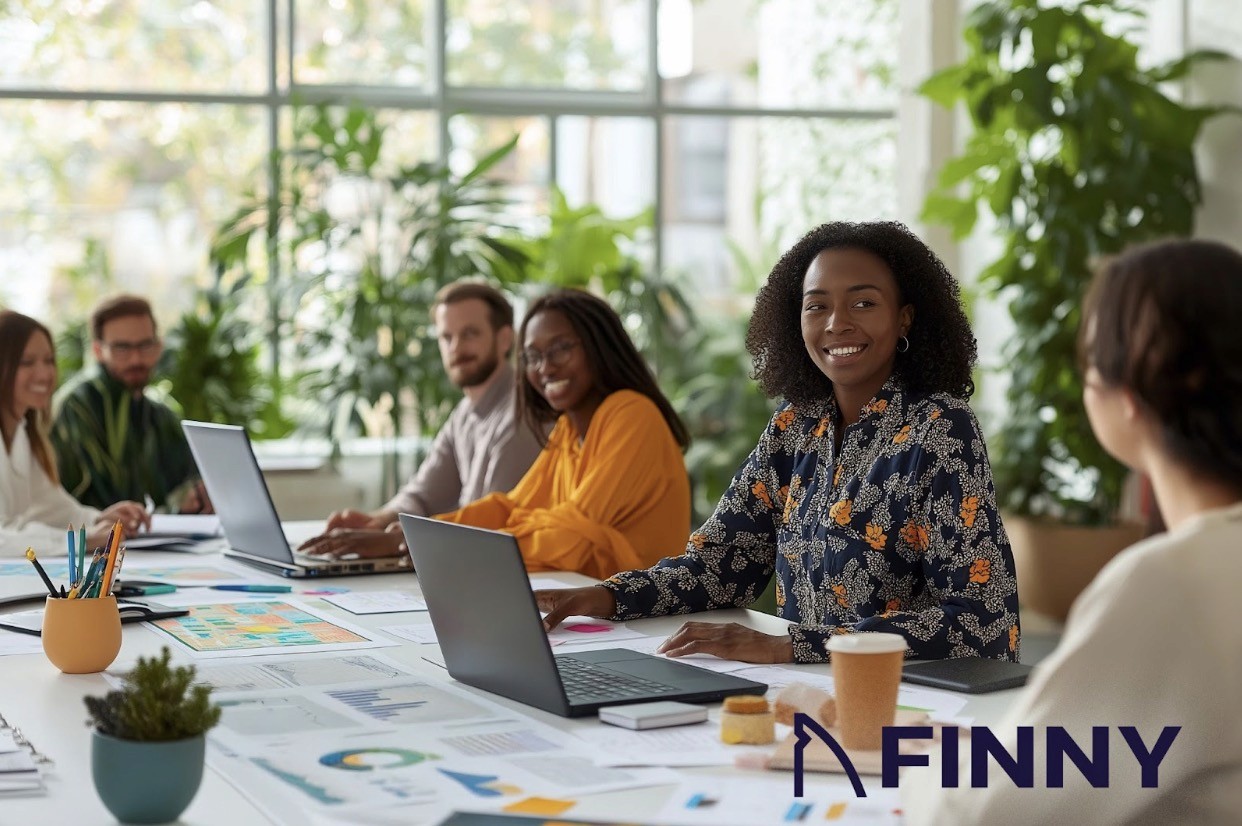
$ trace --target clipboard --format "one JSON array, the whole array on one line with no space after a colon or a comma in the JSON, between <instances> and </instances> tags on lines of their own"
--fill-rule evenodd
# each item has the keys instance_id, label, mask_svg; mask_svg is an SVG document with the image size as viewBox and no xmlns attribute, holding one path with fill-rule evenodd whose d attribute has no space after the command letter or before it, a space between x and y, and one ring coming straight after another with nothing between
<instances>
[{"instance_id":1,"label":"clipboard","mask_svg":"<svg viewBox=\"0 0 1242 826\"><path fill-rule=\"evenodd\" d=\"M184 608L176 608L148 601L117 599L121 624L151 621L166 618L189 615L189 610ZM43 613L42 608L28 611L0 615L0 628L30 635L41 636Z\"/></svg>"}]
</instances>

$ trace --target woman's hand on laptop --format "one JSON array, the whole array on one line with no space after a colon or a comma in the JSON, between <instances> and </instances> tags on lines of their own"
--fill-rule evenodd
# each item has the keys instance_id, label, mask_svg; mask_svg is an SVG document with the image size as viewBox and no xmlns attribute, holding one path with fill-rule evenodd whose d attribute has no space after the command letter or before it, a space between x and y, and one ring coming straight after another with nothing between
<instances>
[{"instance_id":1,"label":"woman's hand on laptop","mask_svg":"<svg viewBox=\"0 0 1242 826\"><path fill-rule=\"evenodd\" d=\"M656 653L674 657L696 654L710 654L724 659L755 663L781 663L794 661L793 642L790 635L772 636L736 623L714 623L694 621L688 622L661 644Z\"/></svg>"},{"instance_id":2,"label":"woman's hand on laptop","mask_svg":"<svg viewBox=\"0 0 1242 826\"><path fill-rule=\"evenodd\" d=\"M360 530L336 528L304 542L299 546L298 551L305 554L320 557L336 559L352 559L397 556L406 552L402 533L382 530Z\"/></svg>"},{"instance_id":3,"label":"woman's hand on laptop","mask_svg":"<svg viewBox=\"0 0 1242 826\"><path fill-rule=\"evenodd\" d=\"M616 613L616 601L613 591L598 585L577 588L536 590L534 594L539 610L546 613L544 620L545 630L550 631L568 616L587 616L599 618L610 618Z\"/></svg>"}]
</instances>

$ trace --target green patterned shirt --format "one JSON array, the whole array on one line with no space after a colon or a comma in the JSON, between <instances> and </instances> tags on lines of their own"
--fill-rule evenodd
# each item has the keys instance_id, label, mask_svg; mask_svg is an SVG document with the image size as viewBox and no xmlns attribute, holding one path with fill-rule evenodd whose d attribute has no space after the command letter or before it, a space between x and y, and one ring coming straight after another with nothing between
<instances>
[{"instance_id":1,"label":"green patterned shirt","mask_svg":"<svg viewBox=\"0 0 1242 826\"><path fill-rule=\"evenodd\" d=\"M148 495L157 508L175 510L182 486L197 479L197 470L180 425L180 418L169 407L144 395L136 396L101 367L85 374L61 392L51 436L54 445L62 484L79 502L102 509L122 500L142 502Z\"/></svg>"}]
</instances>

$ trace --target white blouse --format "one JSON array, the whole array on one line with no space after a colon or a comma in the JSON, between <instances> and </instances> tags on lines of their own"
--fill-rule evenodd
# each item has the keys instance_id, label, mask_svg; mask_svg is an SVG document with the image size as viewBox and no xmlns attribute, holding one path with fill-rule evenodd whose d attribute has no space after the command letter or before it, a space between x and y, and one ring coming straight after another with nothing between
<instances>
[{"instance_id":1,"label":"white blouse","mask_svg":"<svg viewBox=\"0 0 1242 826\"><path fill-rule=\"evenodd\" d=\"M48 476L33 454L27 427L25 422L15 430L13 442L7 452L0 450L0 557L22 557L27 547L32 547L39 555L64 556L67 552L65 531L69 524L91 526L99 517L101 511L81 504Z\"/></svg>"}]
</instances>

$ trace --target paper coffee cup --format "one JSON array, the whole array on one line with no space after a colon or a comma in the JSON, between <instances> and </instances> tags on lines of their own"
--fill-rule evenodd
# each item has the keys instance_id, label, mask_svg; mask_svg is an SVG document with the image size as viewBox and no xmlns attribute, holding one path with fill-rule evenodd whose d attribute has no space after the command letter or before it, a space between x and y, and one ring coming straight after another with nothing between
<instances>
[{"instance_id":1,"label":"paper coffee cup","mask_svg":"<svg viewBox=\"0 0 1242 826\"><path fill-rule=\"evenodd\" d=\"M830 637L828 644L835 687L838 726L843 747L852 750L880 750L882 743L882 728L894 724L898 690L907 643L903 637L894 633L861 632Z\"/></svg>"}]
</instances>

